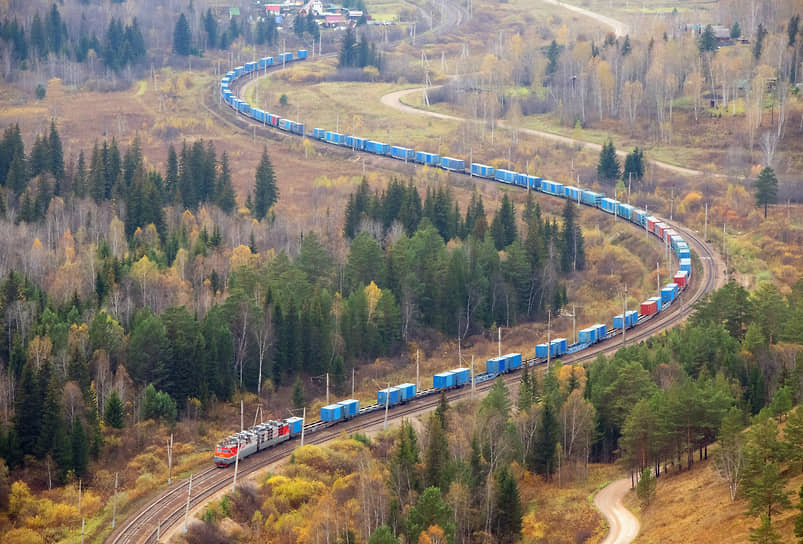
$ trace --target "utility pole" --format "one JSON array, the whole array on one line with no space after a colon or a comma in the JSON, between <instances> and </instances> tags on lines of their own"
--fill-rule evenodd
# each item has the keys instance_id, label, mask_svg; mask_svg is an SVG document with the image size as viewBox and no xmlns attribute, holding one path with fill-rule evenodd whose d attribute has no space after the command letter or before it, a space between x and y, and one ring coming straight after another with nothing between
<instances>
[{"instance_id":1,"label":"utility pole","mask_svg":"<svg viewBox=\"0 0 803 544\"><path fill-rule=\"evenodd\" d=\"M670 221L674 220L673 219L674 198L674 186L672 186L671 189L671 197L670 216Z\"/></svg>"},{"instance_id":2,"label":"utility pole","mask_svg":"<svg viewBox=\"0 0 803 544\"><path fill-rule=\"evenodd\" d=\"M623 310L622 317L623 315L622 324L622 345L625 346L626 342L625 334L627 317L626 319L627 305L627 286L625 283L624 289Z\"/></svg>"},{"instance_id":3,"label":"utility pole","mask_svg":"<svg viewBox=\"0 0 803 544\"><path fill-rule=\"evenodd\" d=\"M645 217L644 221L645 235L645 239L648 238L648 234L649 232L648 228L649 222L648 218L649 216L648 208L645 204Z\"/></svg>"},{"instance_id":4,"label":"utility pole","mask_svg":"<svg viewBox=\"0 0 803 544\"><path fill-rule=\"evenodd\" d=\"M168 485L172 485L172 467L173 445L173 436L172 432L170 438L168 442Z\"/></svg>"},{"instance_id":5,"label":"utility pole","mask_svg":"<svg viewBox=\"0 0 803 544\"><path fill-rule=\"evenodd\" d=\"M82 498L82 481L83 480L79 479L79 483L78 502L78 510L80 514L81 512Z\"/></svg>"},{"instance_id":6,"label":"utility pole","mask_svg":"<svg viewBox=\"0 0 803 544\"><path fill-rule=\"evenodd\" d=\"M419 356L419 351L417 348L416 353L416 391L420 391L420 377Z\"/></svg>"},{"instance_id":7,"label":"utility pole","mask_svg":"<svg viewBox=\"0 0 803 544\"><path fill-rule=\"evenodd\" d=\"M232 493L235 493L237 480L238 469L240 449L240 439L238 435L237 444L237 449L235 461L235 467L233 479ZM189 492L188 495L188 502L187 506L189 509Z\"/></svg>"},{"instance_id":8,"label":"utility pole","mask_svg":"<svg viewBox=\"0 0 803 544\"><path fill-rule=\"evenodd\" d=\"M628 204L630 204L631 200L632 179L632 172L629 172L628 191Z\"/></svg>"},{"instance_id":9,"label":"utility pole","mask_svg":"<svg viewBox=\"0 0 803 544\"><path fill-rule=\"evenodd\" d=\"M548 372L550 368L551 352L551 308L548 312L548 326L547 349L547 366Z\"/></svg>"},{"instance_id":10,"label":"utility pole","mask_svg":"<svg viewBox=\"0 0 803 544\"><path fill-rule=\"evenodd\" d=\"M472 355L471 366L472 386L472 398L474 395L476 390L475 385L474 361L474 355Z\"/></svg>"},{"instance_id":11,"label":"utility pole","mask_svg":"<svg viewBox=\"0 0 803 544\"><path fill-rule=\"evenodd\" d=\"M576 342L576 309L575 304L573 304L572 321L573 328L572 339L572 343Z\"/></svg>"},{"instance_id":12,"label":"utility pole","mask_svg":"<svg viewBox=\"0 0 803 544\"><path fill-rule=\"evenodd\" d=\"M114 491L113 510L112 529L114 529L116 524L116 506L117 500L118 478L118 474L116 471L115 476L115 486Z\"/></svg>"},{"instance_id":13,"label":"utility pole","mask_svg":"<svg viewBox=\"0 0 803 544\"><path fill-rule=\"evenodd\" d=\"M243 401L241 398L241 404L240 408L241 408L240 412L241 426L241 433L244 429L243 414Z\"/></svg>"},{"instance_id":14,"label":"utility pole","mask_svg":"<svg viewBox=\"0 0 803 544\"><path fill-rule=\"evenodd\" d=\"M305 421L305 417L306 407L303 408L302 417L302 425L301 440L301 444L300 444L303 448L304 442L304 437Z\"/></svg>"},{"instance_id":15,"label":"utility pole","mask_svg":"<svg viewBox=\"0 0 803 544\"><path fill-rule=\"evenodd\" d=\"M707 235L708 221L708 204L706 201L705 206L705 211L704 232L704 241L707 241L708 237Z\"/></svg>"},{"instance_id":16,"label":"utility pole","mask_svg":"<svg viewBox=\"0 0 803 544\"><path fill-rule=\"evenodd\" d=\"M184 524L183 533L186 534L188 529L188 519L190 502L192 482L192 472L189 478L188 489L187 500L185 510L185 517ZM236 476L236 471L235 474Z\"/></svg>"},{"instance_id":17,"label":"utility pole","mask_svg":"<svg viewBox=\"0 0 803 544\"><path fill-rule=\"evenodd\" d=\"M657 282L657 290L660 295L660 269L659 262L656 262L656 268L657 272L656 276Z\"/></svg>"},{"instance_id":18,"label":"utility pole","mask_svg":"<svg viewBox=\"0 0 803 544\"><path fill-rule=\"evenodd\" d=\"M501 357L501 327L498 327L498 356Z\"/></svg>"},{"instance_id":19,"label":"utility pole","mask_svg":"<svg viewBox=\"0 0 803 544\"><path fill-rule=\"evenodd\" d=\"M353 368L352 371L352 385L351 398L354 398L355 386L355 372L356 368Z\"/></svg>"},{"instance_id":20,"label":"utility pole","mask_svg":"<svg viewBox=\"0 0 803 544\"><path fill-rule=\"evenodd\" d=\"M388 382L386 393L385 411L383 429L387 430L387 425L388 413L389 405L390 387L390 383Z\"/></svg>"},{"instance_id":21,"label":"utility pole","mask_svg":"<svg viewBox=\"0 0 803 544\"><path fill-rule=\"evenodd\" d=\"M330 402L329 393L329 373L326 373L326 403L328 406Z\"/></svg>"},{"instance_id":22,"label":"utility pole","mask_svg":"<svg viewBox=\"0 0 803 544\"><path fill-rule=\"evenodd\" d=\"M469 165L473 165L473 148L470 148L470 154ZM471 166L469 168L469 176L472 177L473 177L473 167L472 169Z\"/></svg>"}]
</instances>

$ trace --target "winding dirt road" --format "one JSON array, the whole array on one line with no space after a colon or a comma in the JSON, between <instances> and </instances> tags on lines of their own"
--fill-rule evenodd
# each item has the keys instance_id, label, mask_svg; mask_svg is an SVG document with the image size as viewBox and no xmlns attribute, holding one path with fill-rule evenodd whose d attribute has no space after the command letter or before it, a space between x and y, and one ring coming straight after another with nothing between
<instances>
[{"instance_id":1,"label":"winding dirt road","mask_svg":"<svg viewBox=\"0 0 803 544\"><path fill-rule=\"evenodd\" d=\"M602 489L594 498L594 504L608 521L609 529L607 537L603 540L602 544L628 544L634 540L640 529L639 520L623 505L623 498L629 490L631 485L630 479L626 478L614 482Z\"/></svg>"},{"instance_id":2,"label":"winding dirt road","mask_svg":"<svg viewBox=\"0 0 803 544\"><path fill-rule=\"evenodd\" d=\"M381 98L381 103L389 107L405 113L420 115L438 119L465 122L466 118L421 109L402 103L403 97L411 94L424 92L422 87L388 93ZM628 32L628 26L624 23L607 16L573 5L555 0L540 0L543 2L584 15L612 28L616 36L625 36ZM523 128L518 128L520 133L542 138L553 142L570 145L580 145L587 149L600 151L602 146L596 143L584 141L539 130ZM682 167L654 159L648 159L647 162L657 167L675 174L687 176L699 176L704 174L700 170ZM628 153L619 149L617 155L624 158ZM496 122L498 127L505 127L506 123L501 120Z\"/></svg>"}]
</instances>

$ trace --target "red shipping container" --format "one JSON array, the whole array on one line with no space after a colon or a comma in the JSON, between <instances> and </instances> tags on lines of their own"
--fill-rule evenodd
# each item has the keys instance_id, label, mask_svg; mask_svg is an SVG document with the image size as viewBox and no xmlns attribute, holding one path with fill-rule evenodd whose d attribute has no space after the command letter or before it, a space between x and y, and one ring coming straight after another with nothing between
<instances>
[{"instance_id":1,"label":"red shipping container","mask_svg":"<svg viewBox=\"0 0 803 544\"><path fill-rule=\"evenodd\" d=\"M674 276L674 281L680 288L684 288L686 285L686 274L684 273L679 273Z\"/></svg>"},{"instance_id":2,"label":"red shipping container","mask_svg":"<svg viewBox=\"0 0 803 544\"><path fill-rule=\"evenodd\" d=\"M662 239L664 238L664 231L666 230L666 226L663 224L658 224L656 227L658 237Z\"/></svg>"},{"instance_id":3,"label":"red shipping container","mask_svg":"<svg viewBox=\"0 0 803 544\"><path fill-rule=\"evenodd\" d=\"M656 220L654 219L648 219L648 227L649 231L654 233L655 232L655 228Z\"/></svg>"},{"instance_id":4,"label":"red shipping container","mask_svg":"<svg viewBox=\"0 0 803 544\"><path fill-rule=\"evenodd\" d=\"M657 313L657 301L646 301L641 303L640 310L640 315L651 315Z\"/></svg>"}]
</instances>

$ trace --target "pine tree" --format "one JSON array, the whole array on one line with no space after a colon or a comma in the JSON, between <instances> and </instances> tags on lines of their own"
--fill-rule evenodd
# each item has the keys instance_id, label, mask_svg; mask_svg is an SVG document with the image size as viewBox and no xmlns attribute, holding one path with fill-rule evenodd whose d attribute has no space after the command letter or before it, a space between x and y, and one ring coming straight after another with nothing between
<instances>
[{"instance_id":1,"label":"pine tree","mask_svg":"<svg viewBox=\"0 0 803 544\"><path fill-rule=\"evenodd\" d=\"M107 400L104 411L104 422L109 426L116 429L121 429L124 425L124 406L119 396L116 391L113 391Z\"/></svg>"},{"instance_id":2,"label":"pine tree","mask_svg":"<svg viewBox=\"0 0 803 544\"><path fill-rule=\"evenodd\" d=\"M607 143L603 144L597 169L598 178L603 181L611 183L620 178L620 166L612 140L610 138Z\"/></svg>"},{"instance_id":3,"label":"pine tree","mask_svg":"<svg viewBox=\"0 0 803 544\"><path fill-rule=\"evenodd\" d=\"M56 180L57 186L64 179L64 162L62 144L54 122L56 121L52 120L51 123L48 145L49 149L49 163L48 168Z\"/></svg>"},{"instance_id":4,"label":"pine tree","mask_svg":"<svg viewBox=\"0 0 803 544\"><path fill-rule=\"evenodd\" d=\"M493 531L496 537L496 542L505 543L517 542L522 529L522 521L523 513L519 491L516 481L507 466L503 466L496 475L496 498L495 521L493 525Z\"/></svg>"},{"instance_id":5,"label":"pine tree","mask_svg":"<svg viewBox=\"0 0 803 544\"><path fill-rule=\"evenodd\" d=\"M12 159L5 182L6 187L12 190L17 197L24 192L27 186L28 179L27 178L24 157L21 153L15 153Z\"/></svg>"},{"instance_id":6,"label":"pine tree","mask_svg":"<svg viewBox=\"0 0 803 544\"><path fill-rule=\"evenodd\" d=\"M642 472L641 477L636 487L637 495L644 509L652 502L656 492L657 480L653 475L650 467L645 467Z\"/></svg>"},{"instance_id":7,"label":"pine tree","mask_svg":"<svg viewBox=\"0 0 803 544\"><path fill-rule=\"evenodd\" d=\"M301 38L303 35L306 26L304 17L299 14L297 14L294 19L293 24L293 30L297 37Z\"/></svg>"},{"instance_id":8,"label":"pine tree","mask_svg":"<svg viewBox=\"0 0 803 544\"><path fill-rule=\"evenodd\" d=\"M37 457L41 458L51 451L53 445L54 429L61 426L61 409L60 404L62 391L59 381L55 375L51 376L47 385L46 393L42 404L41 421L41 429L34 452Z\"/></svg>"},{"instance_id":9,"label":"pine tree","mask_svg":"<svg viewBox=\"0 0 803 544\"><path fill-rule=\"evenodd\" d=\"M558 62L561 51L558 45L554 39L550 45L548 49L546 54L548 62L545 72L546 77L547 81L551 80L552 75L557 72L558 66Z\"/></svg>"},{"instance_id":10,"label":"pine tree","mask_svg":"<svg viewBox=\"0 0 803 544\"><path fill-rule=\"evenodd\" d=\"M717 41L712 27L709 23L704 29L700 37L698 44L698 48L701 53L711 52L716 50L717 46Z\"/></svg>"},{"instance_id":11,"label":"pine tree","mask_svg":"<svg viewBox=\"0 0 803 544\"><path fill-rule=\"evenodd\" d=\"M629 33L627 36L626 34L625 40L622 47L621 52L622 57L624 57L630 54L632 50L630 41L629 37Z\"/></svg>"},{"instance_id":12,"label":"pine tree","mask_svg":"<svg viewBox=\"0 0 803 544\"><path fill-rule=\"evenodd\" d=\"M630 179L630 175L638 181L642 180L644 173L643 151L639 150L636 146L631 153L626 156L622 177L627 183Z\"/></svg>"},{"instance_id":13,"label":"pine tree","mask_svg":"<svg viewBox=\"0 0 803 544\"><path fill-rule=\"evenodd\" d=\"M268 155L266 146L264 147L262 157L256 171L255 182L254 214L257 220L262 220L267 214L271 207L278 199L278 189L276 185L273 168Z\"/></svg>"},{"instance_id":14,"label":"pine tree","mask_svg":"<svg viewBox=\"0 0 803 544\"><path fill-rule=\"evenodd\" d=\"M742 33L741 28L738 21L735 21L732 26L730 32L730 37L733 39L738 39L740 38Z\"/></svg>"},{"instance_id":15,"label":"pine tree","mask_svg":"<svg viewBox=\"0 0 803 544\"><path fill-rule=\"evenodd\" d=\"M432 415L429 420L429 441L424 456L424 485L428 487L430 486L437 487L441 489L448 489L450 481L448 473L449 451L449 446L448 435L440 417L436 415Z\"/></svg>"},{"instance_id":16,"label":"pine tree","mask_svg":"<svg viewBox=\"0 0 803 544\"><path fill-rule=\"evenodd\" d=\"M168 148L168 155L165 176L165 181L163 189L163 201L166 203L174 203L178 192L179 182L179 164L177 155L175 149L171 143Z\"/></svg>"},{"instance_id":17,"label":"pine tree","mask_svg":"<svg viewBox=\"0 0 803 544\"><path fill-rule=\"evenodd\" d=\"M756 204L759 207L764 206L764 216L766 219L768 205L777 203L777 190L778 182L773 169L769 167L765 167L761 172L757 179L754 183Z\"/></svg>"},{"instance_id":18,"label":"pine tree","mask_svg":"<svg viewBox=\"0 0 803 544\"><path fill-rule=\"evenodd\" d=\"M339 54L338 68L346 68L355 66L357 58L356 51L357 41L353 30L349 25L346 29Z\"/></svg>"},{"instance_id":19,"label":"pine tree","mask_svg":"<svg viewBox=\"0 0 803 544\"><path fill-rule=\"evenodd\" d=\"M211 12L211 8L209 8L206 13L204 20L204 28L207 35L207 47L211 49L216 47L217 41L217 23Z\"/></svg>"},{"instance_id":20,"label":"pine tree","mask_svg":"<svg viewBox=\"0 0 803 544\"><path fill-rule=\"evenodd\" d=\"M230 214L235 210L236 206L235 193L232 185L231 174L228 162L228 157L225 151L221 157L220 170L217 183L215 200L217 204L225 213Z\"/></svg>"},{"instance_id":21,"label":"pine tree","mask_svg":"<svg viewBox=\"0 0 803 544\"><path fill-rule=\"evenodd\" d=\"M179 55L186 56L190 54L191 50L191 33L188 21L183 12L182 12L175 25L173 37L173 52Z\"/></svg>"},{"instance_id":22,"label":"pine tree","mask_svg":"<svg viewBox=\"0 0 803 544\"><path fill-rule=\"evenodd\" d=\"M89 453L88 442L84 427L79 418L75 418L73 422L71 435L72 453L72 461L75 474L80 477L85 473L88 466L89 458Z\"/></svg>"},{"instance_id":23,"label":"pine tree","mask_svg":"<svg viewBox=\"0 0 803 544\"><path fill-rule=\"evenodd\" d=\"M292 400L294 408L299 409L304 407L305 403L305 398L303 385L300 376L297 376L293 387L292 396Z\"/></svg>"},{"instance_id":24,"label":"pine tree","mask_svg":"<svg viewBox=\"0 0 803 544\"><path fill-rule=\"evenodd\" d=\"M758 61L760 60L763 48L763 42L766 36L768 31L764 28L763 24L759 23L756 35L753 51L754 60Z\"/></svg>"},{"instance_id":25,"label":"pine tree","mask_svg":"<svg viewBox=\"0 0 803 544\"><path fill-rule=\"evenodd\" d=\"M41 430L41 416L42 398L37 378L29 364L24 364L15 397L15 427L21 451L28 453L35 451L36 444Z\"/></svg>"},{"instance_id":26,"label":"pine tree","mask_svg":"<svg viewBox=\"0 0 803 544\"><path fill-rule=\"evenodd\" d=\"M799 501L796 507L799 511L798 515L795 518L794 532L795 536L800 538L797 544L803 544L803 484L798 493Z\"/></svg>"},{"instance_id":27,"label":"pine tree","mask_svg":"<svg viewBox=\"0 0 803 544\"><path fill-rule=\"evenodd\" d=\"M536 473L544 475L545 479L549 480L556 469L556 448L558 440L559 430L558 422L553 410L551 402L545 402L542 412L541 423L536 433L535 444L531 455L532 461L528 464Z\"/></svg>"}]
</instances>

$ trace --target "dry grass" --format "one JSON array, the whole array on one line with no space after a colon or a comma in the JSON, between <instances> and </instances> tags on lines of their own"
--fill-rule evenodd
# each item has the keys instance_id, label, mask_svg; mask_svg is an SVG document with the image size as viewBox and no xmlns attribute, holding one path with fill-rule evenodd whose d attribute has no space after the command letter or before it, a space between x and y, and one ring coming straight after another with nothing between
<instances>
[{"instance_id":1,"label":"dry grass","mask_svg":"<svg viewBox=\"0 0 803 544\"><path fill-rule=\"evenodd\" d=\"M710 461L696 462L691 471L661 476L658 482L656 500L645 510L641 509L633 491L626 496L625 505L640 518L642 526L635 544L664 544L692 542L702 544L745 544L749 542L750 531L759 525L758 517L746 516L747 502L743 498L731 503L726 483L715 472ZM793 532L794 518L799 512L793 508L773 517L773 526L782 536L782 542L794 542ZM786 490L794 493L791 502L796 503L796 493L803 481L803 477L796 468Z\"/></svg>"}]
</instances>

